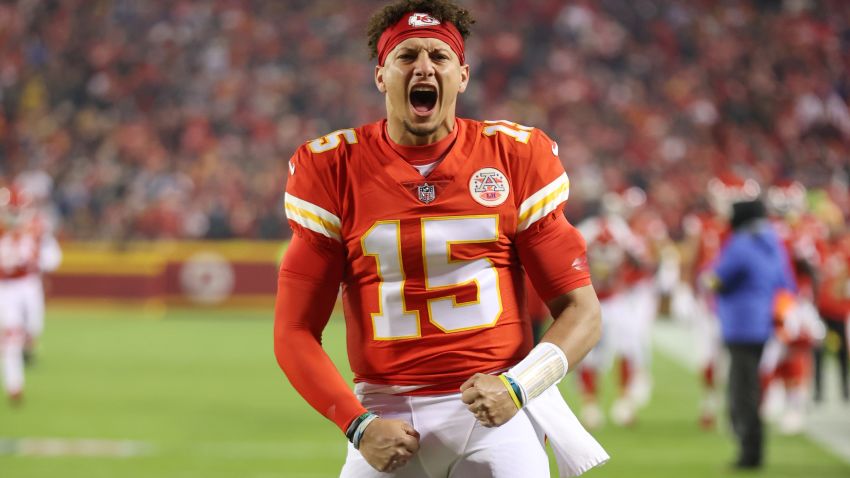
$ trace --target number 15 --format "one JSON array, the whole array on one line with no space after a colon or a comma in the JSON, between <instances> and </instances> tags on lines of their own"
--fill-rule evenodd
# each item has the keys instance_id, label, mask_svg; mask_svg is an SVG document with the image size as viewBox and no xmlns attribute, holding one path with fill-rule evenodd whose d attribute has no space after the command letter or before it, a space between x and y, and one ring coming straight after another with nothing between
<instances>
[{"instance_id":1,"label":"number 15","mask_svg":"<svg viewBox=\"0 0 850 478\"><path fill-rule=\"evenodd\" d=\"M450 333L492 326L496 323L502 311L498 273L490 259L459 260L452 257L452 245L497 242L499 238L498 215L441 217L422 218L420 222L425 286L426 291L438 291L438 295L427 300L429 321L445 333ZM421 337L420 311L408 309L405 296L407 273L403 264L400 220L377 221L361 238L361 245L365 255L375 257L380 283L378 287L379 311L372 314L374 337L377 341ZM458 287L475 284L477 300L460 304L457 300Z\"/></svg>"}]
</instances>

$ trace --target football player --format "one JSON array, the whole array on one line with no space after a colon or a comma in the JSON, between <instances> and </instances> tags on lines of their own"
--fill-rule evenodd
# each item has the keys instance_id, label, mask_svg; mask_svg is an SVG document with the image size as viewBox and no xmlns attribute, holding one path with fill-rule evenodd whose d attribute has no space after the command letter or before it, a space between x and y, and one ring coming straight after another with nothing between
<instances>
[{"instance_id":1,"label":"football player","mask_svg":"<svg viewBox=\"0 0 850 478\"><path fill-rule=\"evenodd\" d=\"M785 246L790 261L789 268L794 273L793 290L782 291L777 298L775 336L767 344L761 365L764 394L763 407L768 418L778 418L779 430L787 434L801 433L805 424L807 390L811 374L813 350L824 338L825 330L814 303L816 286L821 260L820 255L824 247L821 243L826 240L826 228L806 212L806 189L801 183L794 181L779 181L767 188L766 203L771 223Z\"/></svg>"},{"instance_id":2,"label":"football player","mask_svg":"<svg viewBox=\"0 0 850 478\"><path fill-rule=\"evenodd\" d=\"M554 385L592 348L600 334L599 306L586 266L584 241L561 213L569 192L569 181L558 155L557 144L537 129L505 121L476 121L456 117L457 95L465 91L471 74L464 57L464 40L473 21L467 11L446 0L404 0L385 7L369 20L369 45L377 60L373 79L386 104L386 119L356 128L338 130L303 145L291 158L284 205L294 235L280 267L274 338L276 359L294 387L315 409L334 422L350 441L342 477L419 476L488 477L550 476L543 436L547 437L564 473L579 474L609 458L571 413ZM321 333L328 321L341 283L349 356L356 383L353 393L321 347ZM523 268L556 319L535 347L529 322L523 319Z\"/></svg>"},{"instance_id":3,"label":"football player","mask_svg":"<svg viewBox=\"0 0 850 478\"><path fill-rule=\"evenodd\" d=\"M850 403L850 354L850 299L850 233L843 231L834 234L830 241L829 249L825 256L823 271L823 282L818 289L817 305L831 336L836 338L832 347L837 354L841 393L844 403ZM816 400L822 400L822 370L823 350L816 355ZM824 349L830 348L825 345Z\"/></svg>"},{"instance_id":4,"label":"football player","mask_svg":"<svg viewBox=\"0 0 850 478\"><path fill-rule=\"evenodd\" d=\"M41 219L33 205L30 197L26 192L13 187L1 187L0 192L0 334L4 388L9 399L14 404L19 403L22 397L24 383L23 358L25 348L28 344L32 346L43 326L44 301L41 272L55 269L62 257L58 244Z\"/></svg>"},{"instance_id":5,"label":"football player","mask_svg":"<svg viewBox=\"0 0 850 478\"><path fill-rule=\"evenodd\" d=\"M602 214L585 219L577 226L588 243L588 256L592 279L601 302L603 329L602 339L579 367L580 387L583 396L582 422L590 428L598 428L605 421L598 399L598 377L612 359L616 359L619 366L620 393L611 410L612 419L616 425L630 425L634 421L636 412L641 400L638 381L649 380L644 366L647 362L645 336L648 332L652 296L643 297L642 284L647 276L648 253L646 241L634 234L625 218L627 205L623 195L609 191L602 198Z\"/></svg>"}]
</instances>

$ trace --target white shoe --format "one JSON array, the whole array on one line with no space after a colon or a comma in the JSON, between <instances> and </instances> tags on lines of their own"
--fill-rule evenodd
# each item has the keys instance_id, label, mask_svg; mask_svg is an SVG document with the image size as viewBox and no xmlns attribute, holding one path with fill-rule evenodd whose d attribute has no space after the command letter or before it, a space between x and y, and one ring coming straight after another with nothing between
<instances>
[{"instance_id":1,"label":"white shoe","mask_svg":"<svg viewBox=\"0 0 850 478\"><path fill-rule=\"evenodd\" d=\"M611 419L614 424L620 426L630 426L634 424L636 412L634 403L629 399L624 397L616 400L611 409Z\"/></svg>"},{"instance_id":2,"label":"white shoe","mask_svg":"<svg viewBox=\"0 0 850 478\"><path fill-rule=\"evenodd\" d=\"M805 418L802 412L794 410L790 410L783 414L779 422L779 432L784 435L797 435L803 432L805 424Z\"/></svg>"},{"instance_id":3,"label":"white shoe","mask_svg":"<svg viewBox=\"0 0 850 478\"><path fill-rule=\"evenodd\" d=\"M600 407L594 403L587 403L582 406L581 413L581 423L588 429L593 430L601 428L604 425L605 419L604 415Z\"/></svg>"},{"instance_id":4,"label":"white shoe","mask_svg":"<svg viewBox=\"0 0 850 478\"><path fill-rule=\"evenodd\" d=\"M639 409L645 407L650 401L652 390L652 379L645 374L639 373L634 379L629 391L629 396L634 403L635 407Z\"/></svg>"},{"instance_id":5,"label":"white shoe","mask_svg":"<svg viewBox=\"0 0 850 478\"><path fill-rule=\"evenodd\" d=\"M786 407L785 392L785 387L777 383L771 383L768 387L764 394L760 409L761 414L767 422L774 423L779 423L782 419L784 414L783 412Z\"/></svg>"}]
</instances>

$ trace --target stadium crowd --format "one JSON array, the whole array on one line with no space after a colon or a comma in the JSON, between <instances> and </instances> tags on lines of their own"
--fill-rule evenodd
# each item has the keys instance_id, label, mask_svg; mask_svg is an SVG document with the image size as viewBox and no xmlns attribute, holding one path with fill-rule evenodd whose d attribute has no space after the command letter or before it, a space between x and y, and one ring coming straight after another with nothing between
<instances>
[{"instance_id":1,"label":"stadium crowd","mask_svg":"<svg viewBox=\"0 0 850 478\"><path fill-rule=\"evenodd\" d=\"M373 121L382 115L381 96L375 93L365 39L365 19L376 4L365 0L209 1L151 1L24 0L0 5L0 165L7 180L17 177L36 185L56 204L60 237L115 240L154 238L279 238L288 235L282 204L287 159L300 143L333 130ZM604 191L643 187L675 235L685 214L703 206L707 178L730 171L766 184L792 178L824 191L845 217L849 214L848 177L850 170L850 4L841 0L675 1L577 0L472 0L478 23L466 49L476 83L461 99L460 116L509 120L540 127L557 140L574 188L567 214L576 221L590 214Z\"/></svg>"}]
</instances>

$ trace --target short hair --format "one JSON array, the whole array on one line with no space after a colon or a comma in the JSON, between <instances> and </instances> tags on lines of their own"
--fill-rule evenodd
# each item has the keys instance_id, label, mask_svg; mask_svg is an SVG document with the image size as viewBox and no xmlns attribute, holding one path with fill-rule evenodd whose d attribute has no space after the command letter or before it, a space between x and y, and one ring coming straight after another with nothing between
<instances>
[{"instance_id":1,"label":"short hair","mask_svg":"<svg viewBox=\"0 0 850 478\"><path fill-rule=\"evenodd\" d=\"M370 18L367 29L368 44L370 52L370 59L378 56L377 48L381 34L388 28L395 24L407 13L411 12L428 14L442 22L450 22L455 25L464 40L469 36L471 26L475 22L468 10L460 7L449 0L399 0L394 3L384 7Z\"/></svg>"}]
</instances>

